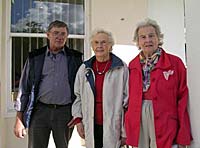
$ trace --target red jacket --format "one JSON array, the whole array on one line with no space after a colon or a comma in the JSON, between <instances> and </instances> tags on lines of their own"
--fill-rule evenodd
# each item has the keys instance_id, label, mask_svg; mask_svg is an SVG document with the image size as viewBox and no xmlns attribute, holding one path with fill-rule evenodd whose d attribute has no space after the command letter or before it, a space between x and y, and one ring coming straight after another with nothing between
<instances>
[{"instance_id":1,"label":"red jacket","mask_svg":"<svg viewBox=\"0 0 200 148\"><path fill-rule=\"evenodd\" d=\"M185 67L180 58L170 54L167 54L163 49L160 57L158 62L152 71L150 76L152 95L151 93L153 103L154 117L155 132L156 138L157 148L171 148L174 142L178 144L186 145L190 145L190 141L192 140L190 125L189 117L187 109L188 99L188 92L186 76L186 71ZM125 116L125 124L127 136L127 144L133 146L138 146L140 129L141 112L142 100L142 71L139 56L138 56L132 60L129 65L130 74L129 85L129 104L128 109Z\"/></svg>"}]
</instances>

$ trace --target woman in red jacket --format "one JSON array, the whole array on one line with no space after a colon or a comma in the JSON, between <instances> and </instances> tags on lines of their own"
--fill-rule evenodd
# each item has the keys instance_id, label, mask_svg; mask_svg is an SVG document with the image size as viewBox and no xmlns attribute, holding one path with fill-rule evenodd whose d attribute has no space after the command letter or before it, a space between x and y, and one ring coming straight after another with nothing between
<instances>
[{"instance_id":1,"label":"woman in red jacket","mask_svg":"<svg viewBox=\"0 0 200 148\"><path fill-rule=\"evenodd\" d=\"M147 19L137 25L134 35L134 40L141 51L136 58L131 61L129 65L130 74L129 85L129 105L125 117L125 122L127 137L127 144L137 148L171 148L173 147L184 148L188 146L192 140L189 117L187 109L188 97L188 90L186 76L186 69L181 59L176 56L167 53L161 48L163 36L158 25L154 20Z\"/></svg>"}]
</instances>

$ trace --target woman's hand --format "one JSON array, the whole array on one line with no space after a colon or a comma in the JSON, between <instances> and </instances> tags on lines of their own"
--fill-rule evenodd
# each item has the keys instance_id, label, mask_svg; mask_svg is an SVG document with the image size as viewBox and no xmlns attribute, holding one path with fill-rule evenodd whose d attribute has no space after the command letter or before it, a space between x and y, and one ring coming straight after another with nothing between
<instances>
[{"instance_id":1,"label":"woman's hand","mask_svg":"<svg viewBox=\"0 0 200 148\"><path fill-rule=\"evenodd\" d=\"M187 146L182 145L178 145L178 148L187 148Z\"/></svg>"},{"instance_id":2,"label":"woman's hand","mask_svg":"<svg viewBox=\"0 0 200 148\"><path fill-rule=\"evenodd\" d=\"M126 138L122 137L121 138L121 146L124 146L126 143Z\"/></svg>"},{"instance_id":3,"label":"woman's hand","mask_svg":"<svg viewBox=\"0 0 200 148\"><path fill-rule=\"evenodd\" d=\"M78 133L81 138L85 139L85 135L83 123L81 122L77 124L76 123Z\"/></svg>"},{"instance_id":4,"label":"woman's hand","mask_svg":"<svg viewBox=\"0 0 200 148\"><path fill-rule=\"evenodd\" d=\"M73 128L75 126L74 119L73 119L66 125L70 128Z\"/></svg>"}]
</instances>

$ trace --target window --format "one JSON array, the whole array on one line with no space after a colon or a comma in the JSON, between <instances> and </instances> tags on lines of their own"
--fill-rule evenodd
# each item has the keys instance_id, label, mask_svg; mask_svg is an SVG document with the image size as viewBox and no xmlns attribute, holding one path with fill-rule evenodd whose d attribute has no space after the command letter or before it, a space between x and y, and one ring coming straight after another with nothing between
<instances>
[{"instance_id":1,"label":"window","mask_svg":"<svg viewBox=\"0 0 200 148\"><path fill-rule=\"evenodd\" d=\"M69 33L68 40L66 44L71 48L75 49L83 53L85 45L85 31L85 1L83 0L11 0L11 10L10 15L11 13L10 28L10 37L9 35L10 41L10 50L7 55L12 57L9 59L11 60L10 65L10 69L8 73L11 73L11 77L7 78L11 81L10 88L8 88L12 92L7 95L9 97L11 93L11 98L8 102L12 110L12 100L16 98L18 90L20 76L26 59L29 52L33 50L41 47L45 45L47 41L45 33L49 23L55 20L60 20L67 23L69 29Z\"/></svg>"},{"instance_id":2,"label":"window","mask_svg":"<svg viewBox=\"0 0 200 148\"><path fill-rule=\"evenodd\" d=\"M12 2L11 9L11 32L14 33L44 33L49 23L57 19L66 22L68 25L70 34L80 35L84 35L84 4L84 0L15 0Z\"/></svg>"}]
</instances>

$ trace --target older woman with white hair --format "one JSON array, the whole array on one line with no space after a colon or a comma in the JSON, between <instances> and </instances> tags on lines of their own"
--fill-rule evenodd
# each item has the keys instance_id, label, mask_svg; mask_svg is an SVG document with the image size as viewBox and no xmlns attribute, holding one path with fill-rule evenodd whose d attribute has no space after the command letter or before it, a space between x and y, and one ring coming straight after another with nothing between
<instances>
[{"instance_id":1,"label":"older woman with white hair","mask_svg":"<svg viewBox=\"0 0 200 148\"><path fill-rule=\"evenodd\" d=\"M74 120L69 123L70 126L76 124L78 132L81 137L85 139L87 148L118 148L125 144L126 135L124 125L124 111L127 104L128 94L128 69L125 63L118 57L111 52L114 44L114 40L111 33L102 29L98 29L92 32L91 39L91 45L95 55L88 60L84 62L78 71L75 82L75 91L76 99L72 107L72 113Z\"/></svg>"},{"instance_id":2,"label":"older woman with white hair","mask_svg":"<svg viewBox=\"0 0 200 148\"><path fill-rule=\"evenodd\" d=\"M127 136L127 144L134 147L145 148L171 148L173 147L184 148L188 146L192 140L189 117L187 109L188 97L188 90L186 76L186 69L180 58L171 54L166 53L162 46L163 35L156 21L150 19L146 19L138 24L134 36L134 40L139 49L141 50L137 57L132 60L129 65L130 77L129 82L129 100L128 109L125 116L125 121Z\"/></svg>"}]
</instances>

